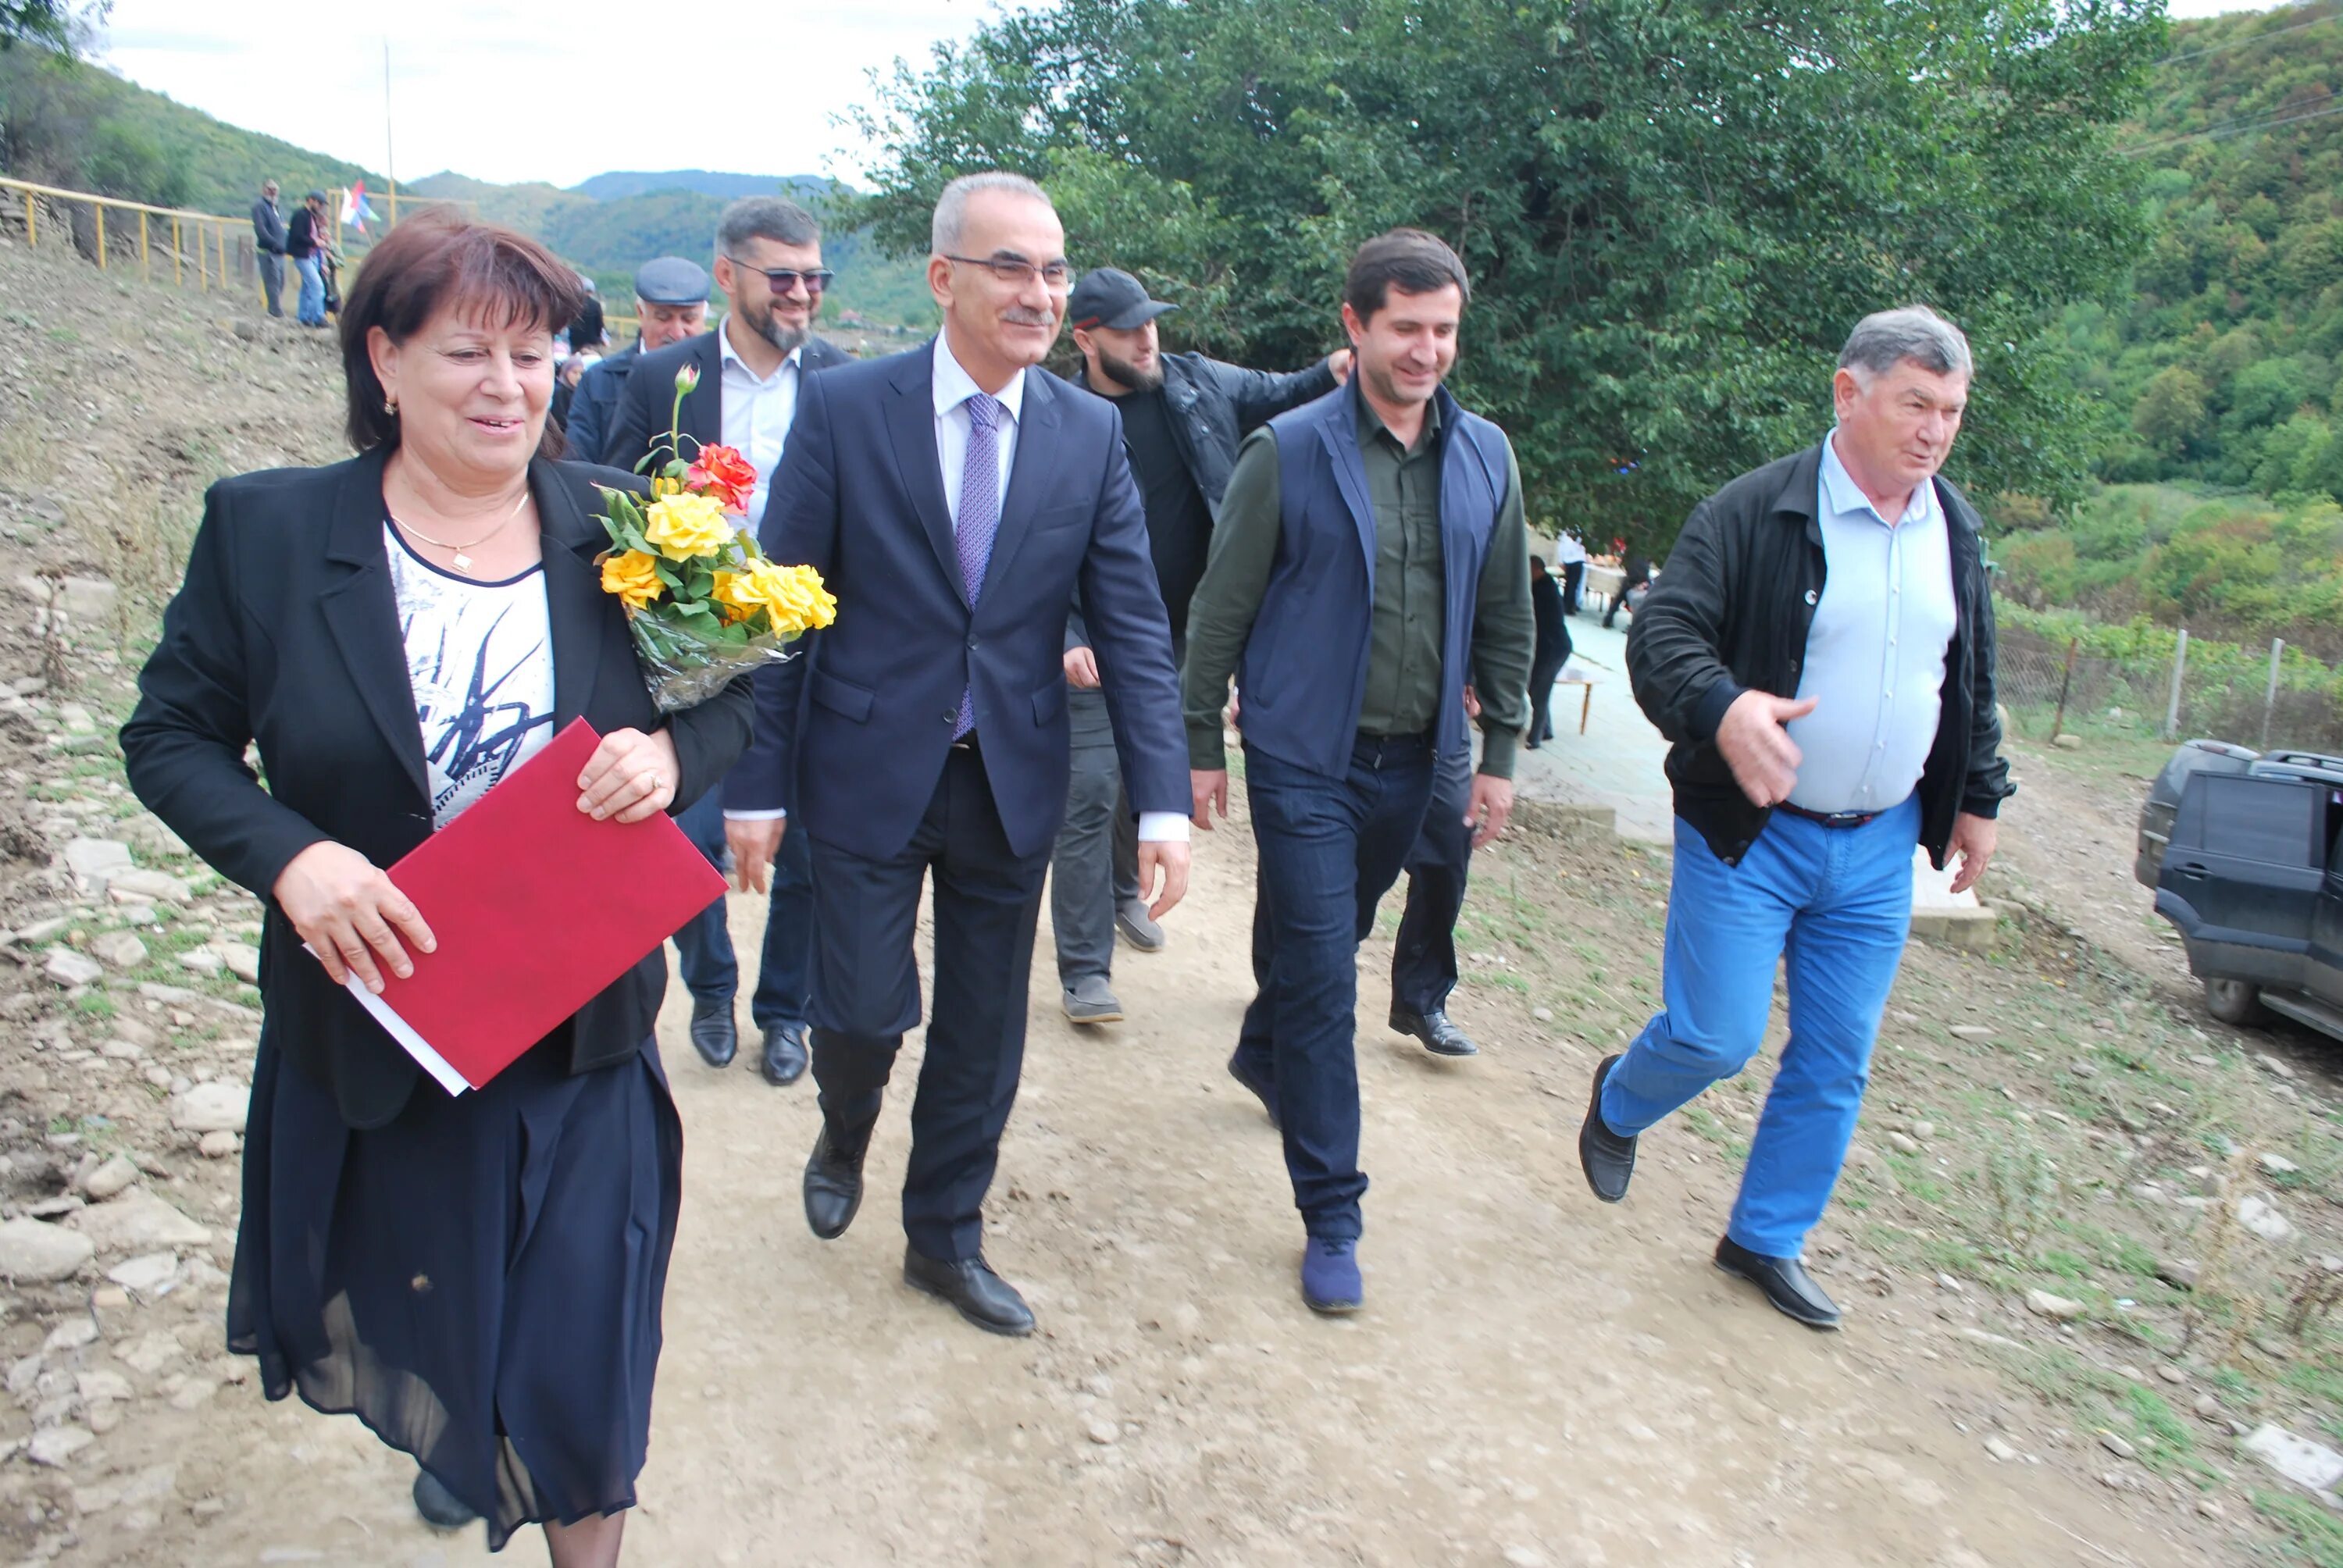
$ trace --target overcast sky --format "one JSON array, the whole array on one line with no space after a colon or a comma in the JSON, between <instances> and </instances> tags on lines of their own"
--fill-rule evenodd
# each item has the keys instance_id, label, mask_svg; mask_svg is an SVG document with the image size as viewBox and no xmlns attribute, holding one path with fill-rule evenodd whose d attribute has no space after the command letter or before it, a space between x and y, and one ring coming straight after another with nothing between
<instances>
[{"instance_id":1,"label":"overcast sky","mask_svg":"<svg viewBox=\"0 0 2343 1568\"><path fill-rule=\"evenodd\" d=\"M116 0L100 59L132 80L229 122L378 170L386 168L384 50L388 42L396 173L409 179L447 169L500 183L543 179L566 187L601 171L697 168L772 175L819 173L853 180L864 171L867 151L836 117L870 97L870 75L901 55L922 63L934 42L963 36L1002 8L992 0L850 0L839 5L665 0L397 0L369 8L240 0ZM2172 0L2175 16L2268 7L2221 0Z\"/></svg>"},{"instance_id":2,"label":"overcast sky","mask_svg":"<svg viewBox=\"0 0 2343 1568\"><path fill-rule=\"evenodd\" d=\"M602 171L699 168L774 175L824 173L851 178L862 171L862 148L833 117L870 97L869 73L903 55L922 63L935 41L963 36L999 11L990 0L850 0L840 5L666 0L400 0L367 6L229 0L115 0L99 59L133 81L226 121L378 170L386 167L384 45L388 39L397 175L409 179L447 169L501 183L539 179L567 186Z\"/></svg>"}]
</instances>

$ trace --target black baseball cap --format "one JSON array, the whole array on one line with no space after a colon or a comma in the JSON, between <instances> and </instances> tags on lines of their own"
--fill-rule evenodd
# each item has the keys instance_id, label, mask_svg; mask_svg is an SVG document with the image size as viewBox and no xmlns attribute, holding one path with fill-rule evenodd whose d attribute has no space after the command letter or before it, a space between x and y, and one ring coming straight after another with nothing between
<instances>
[{"instance_id":1,"label":"black baseball cap","mask_svg":"<svg viewBox=\"0 0 2343 1568\"><path fill-rule=\"evenodd\" d=\"M1101 327L1117 331L1140 327L1161 314L1179 308L1174 305L1151 299L1143 286L1131 274L1112 267L1084 272L1069 297L1066 318L1072 327L1084 330Z\"/></svg>"},{"instance_id":2,"label":"black baseball cap","mask_svg":"<svg viewBox=\"0 0 2343 1568\"><path fill-rule=\"evenodd\" d=\"M636 297L647 304L679 306L703 303L709 299L709 274L697 264L680 257L662 256L643 264L633 276Z\"/></svg>"}]
</instances>

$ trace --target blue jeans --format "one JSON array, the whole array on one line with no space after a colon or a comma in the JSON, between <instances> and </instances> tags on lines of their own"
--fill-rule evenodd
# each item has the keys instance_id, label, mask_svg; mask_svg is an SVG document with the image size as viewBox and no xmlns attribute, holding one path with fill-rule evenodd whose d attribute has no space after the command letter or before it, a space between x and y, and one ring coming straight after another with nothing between
<instances>
[{"instance_id":1,"label":"blue jeans","mask_svg":"<svg viewBox=\"0 0 2343 1568\"><path fill-rule=\"evenodd\" d=\"M1346 777L1330 778L1246 747L1246 786L1259 859L1253 959L1258 993L1245 1013L1236 1053L1250 1073L1274 1077L1284 1151L1296 1203L1310 1236L1332 1240L1356 1239L1362 1232L1361 1200L1369 1182L1357 1167L1361 1121L1354 1046L1358 948L1423 827L1433 783L1433 756L1425 739L1359 737Z\"/></svg>"},{"instance_id":2,"label":"blue jeans","mask_svg":"<svg viewBox=\"0 0 2343 1568\"><path fill-rule=\"evenodd\" d=\"M751 1000L751 1020L759 1030L808 1021L809 1009L812 918L812 886L806 835L794 826L785 832L771 871L771 891L757 986ZM727 900L721 896L674 934L681 979L697 1001L714 1001L733 997L739 983L738 964L727 922ZM713 789L676 818L687 837L720 871L728 866L720 789Z\"/></svg>"},{"instance_id":3,"label":"blue jeans","mask_svg":"<svg viewBox=\"0 0 2343 1568\"><path fill-rule=\"evenodd\" d=\"M1856 1122L1879 1024L1908 933L1920 809L1916 795L1860 828L1835 829L1777 810L1737 868L1721 861L1696 830L1678 818L1664 958L1664 1010L1654 1017L1611 1070L1602 1094L1602 1118L1616 1133L1637 1135L1713 1084L1739 1072L1758 1051L1770 1017L1776 962L1786 959L1789 1033L1755 1138L1726 1234L1762 1257L1795 1258L1827 1205Z\"/></svg>"},{"instance_id":4,"label":"blue jeans","mask_svg":"<svg viewBox=\"0 0 2343 1568\"><path fill-rule=\"evenodd\" d=\"M324 326L326 322L322 266L318 255L314 253L295 259L300 283L297 311L297 320L303 325Z\"/></svg>"}]
</instances>

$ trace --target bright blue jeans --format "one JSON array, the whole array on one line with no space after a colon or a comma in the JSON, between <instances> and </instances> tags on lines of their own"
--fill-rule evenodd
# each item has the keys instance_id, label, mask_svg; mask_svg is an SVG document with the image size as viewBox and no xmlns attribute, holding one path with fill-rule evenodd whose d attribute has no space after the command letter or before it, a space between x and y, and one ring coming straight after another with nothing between
<instances>
[{"instance_id":1,"label":"bright blue jeans","mask_svg":"<svg viewBox=\"0 0 2343 1568\"><path fill-rule=\"evenodd\" d=\"M1919 809L1916 795L1863 827L1837 829L1777 810L1737 868L1724 863L1692 826L1678 818L1664 958L1664 1004L1611 1071L1601 1097L1603 1120L1621 1135L1637 1135L1718 1081L1737 1074L1760 1049L1770 1015L1776 963L1786 960L1789 1034L1755 1138L1727 1232L1737 1244L1765 1257L1795 1258L1827 1204L1857 1121L1876 1033L1908 933Z\"/></svg>"},{"instance_id":2,"label":"bright blue jeans","mask_svg":"<svg viewBox=\"0 0 2343 1568\"><path fill-rule=\"evenodd\" d=\"M297 319L304 325L321 326L326 322L324 286L321 259L315 252L308 256L294 258L301 284L297 307Z\"/></svg>"},{"instance_id":3,"label":"bright blue jeans","mask_svg":"<svg viewBox=\"0 0 2343 1568\"><path fill-rule=\"evenodd\" d=\"M1356 1240L1363 1231L1362 1199L1368 1183L1358 1165L1361 1116L1354 1045L1358 949L1373 927L1377 901L1394 881L1423 826L1433 788L1433 759L1429 742L1418 737L1359 736L1345 777L1328 777L1246 747L1246 789L1258 853L1253 961L1258 991L1244 1016L1236 1053L1254 1081L1274 1081L1284 1150L1296 1204L1311 1237Z\"/></svg>"}]
</instances>

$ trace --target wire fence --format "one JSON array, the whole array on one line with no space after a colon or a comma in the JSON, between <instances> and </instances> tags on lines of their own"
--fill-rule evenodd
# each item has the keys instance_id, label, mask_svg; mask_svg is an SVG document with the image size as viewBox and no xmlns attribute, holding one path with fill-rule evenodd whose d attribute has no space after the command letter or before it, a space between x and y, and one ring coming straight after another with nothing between
<instances>
[{"instance_id":1,"label":"wire fence","mask_svg":"<svg viewBox=\"0 0 2343 1568\"><path fill-rule=\"evenodd\" d=\"M2055 742L2061 735L2220 739L2264 749L2275 747L2343 752L2343 673L2278 646L2258 649L2172 636L2170 649L2125 654L2089 650L2083 637L2059 638L2005 624L1998 634L1997 692L2014 729L2029 739Z\"/></svg>"}]
</instances>

